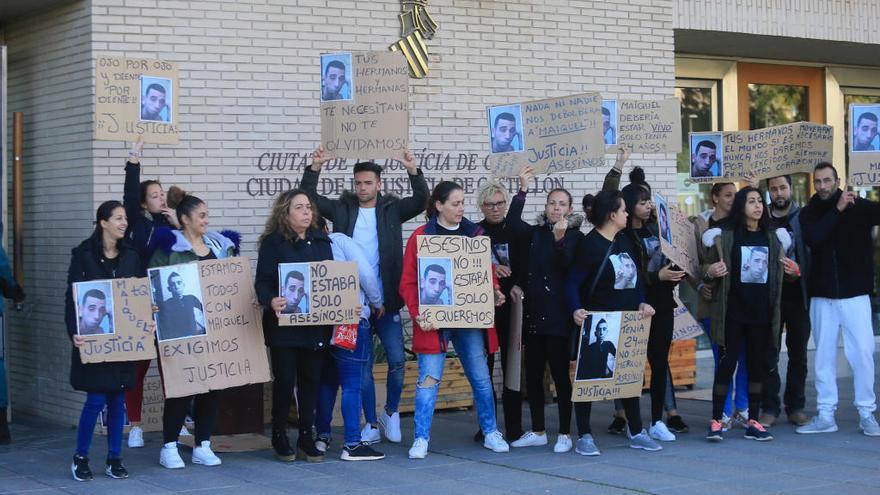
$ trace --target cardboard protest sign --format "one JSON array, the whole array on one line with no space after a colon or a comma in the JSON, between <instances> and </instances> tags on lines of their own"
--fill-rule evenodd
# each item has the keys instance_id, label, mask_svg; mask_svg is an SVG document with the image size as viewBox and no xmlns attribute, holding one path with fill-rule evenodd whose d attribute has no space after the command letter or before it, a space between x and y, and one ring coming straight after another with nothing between
<instances>
[{"instance_id":1,"label":"cardboard protest sign","mask_svg":"<svg viewBox=\"0 0 880 495\"><path fill-rule=\"evenodd\" d=\"M635 397L640 395L642 389L651 317L641 318L636 310L626 312L590 312L581 327L577 361L571 401L578 402L589 402L612 399Z\"/></svg>"},{"instance_id":2,"label":"cardboard protest sign","mask_svg":"<svg viewBox=\"0 0 880 495\"><path fill-rule=\"evenodd\" d=\"M187 396L255 383L263 383L270 380L269 366L264 342L260 312L254 304L256 299L248 258L234 257L220 260L209 260L148 270L152 286L153 303L159 307L157 315L160 363L164 377L165 396L170 398ZM180 286L184 276L174 277L175 273L185 273L189 267L194 267L197 278L205 332L189 331L198 327L198 318L193 317L195 302L188 286ZM168 297L158 284L161 280L167 283ZM163 329L167 338L162 338Z\"/></svg>"},{"instance_id":3,"label":"cardboard protest sign","mask_svg":"<svg viewBox=\"0 0 880 495\"><path fill-rule=\"evenodd\" d=\"M438 328L491 328L494 324L494 295L491 258L491 240L485 236L471 237L459 236L421 235L417 238L419 306L419 313L426 323Z\"/></svg>"},{"instance_id":4,"label":"cardboard protest sign","mask_svg":"<svg viewBox=\"0 0 880 495\"><path fill-rule=\"evenodd\" d=\"M149 285L146 278L125 278L73 283L73 294L77 314L78 334L85 337L85 343L80 348L80 359L84 363L148 360L156 357L155 338L148 324L153 321Z\"/></svg>"},{"instance_id":5,"label":"cardboard protest sign","mask_svg":"<svg viewBox=\"0 0 880 495\"><path fill-rule=\"evenodd\" d=\"M808 174L819 161L832 161L834 134L831 126L806 122L796 122L762 129L716 133L690 133L691 169L690 180L694 182L730 182L740 180L750 173L758 179L803 172Z\"/></svg>"},{"instance_id":6,"label":"cardboard protest sign","mask_svg":"<svg viewBox=\"0 0 880 495\"><path fill-rule=\"evenodd\" d=\"M704 333L703 329L677 295L674 295L674 300L677 306L674 310L674 317L673 340L683 340L695 338Z\"/></svg>"},{"instance_id":7,"label":"cardboard protest sign","mask_svg":"<svg viewBox=\"0 0 880 495\"><path fill-rule=\"evenodd\" d=\"M361 316L355 309L360 303L360 292L358 271L356 262L324 261L307 263L279 263L279 296L287 298L287 307L278 314L279 326L358 324Z\"/></svg>"},{"instance_id":8,"label":"cardboard protest sign","mask_svg":"<svg viewBox=\"0 0 880 495\"><path fill-rule=\"evenodd\" d=\"M662 100L617 100L616 110L617 114L616 143L609 143L606 138L606 144L611 145L615 144L626 147L635 153L678 153L681 149L681 137L680 102L676 97Z\"/></svg>"},{"instance_id":9,"label":"cardboard protest sign","mask_svg":"<svg viewBox=\"0 0 880 495\"><path fill-rule=\"evenodd\" d=\"M96 65L96 103L95 138L100 140L135 141L142 135L146 143L178 144L180 131L178 107L179 94L178 69L175 63L162 60L121 57L99 56Z\"/></svg>"},{"instance_id":10,"label":"cardboard protest sign","mask_svg":"<svg viewBox=\"0 0 880 495\"><path fill-rule=\"evenodd\" d=\"M655 194L655 199L659 228L661 250L664 256L693 277L700 278L699 248L695 235L694 226L683 212L675 205L669 205L665 199L659 194Z\"/></svg>"},{"instance_id":11,"label":"cardboard protest sign","mask_svg":"<svg viewBox=\"0 0 880 495\"><path fill-rule=\"evenodd\" d=\"M490 152L489 163L494 175L500 177L516 176L523 167L528 165L534 168L536 174L561 172L593 167L605 167L604 157L605 149L602 132L602 107L601 97L597 92L574 95L487 108L487 125Z\"/></svg>"},{"instance_id":12,"label":"cardboard protest sign","mask_svg":"<svg viewBox=\"0 0 880 495\"><path fill-rule=\"evenodd\" d=\"M321 141L325 150L339 158L368 159L393 158L399 156L409 145L409 112L408 105L409 71L406 60L398 54L386 51L326 54L321 56Z\"/></svg>"},{"instance_id":13,"label":"cardboard protest sign","mask_svg":"<svg viewBox=\"0 0 880 495\"><path fill-rule=\"evenodd\" d=\"M880 185L880 135L878 135L878 116L880 116L880 104L850 104L849 109L849 127L848 131L849 153L849 166L848 183L852 186L863 186Z\"/></svg>"}]
</instances>

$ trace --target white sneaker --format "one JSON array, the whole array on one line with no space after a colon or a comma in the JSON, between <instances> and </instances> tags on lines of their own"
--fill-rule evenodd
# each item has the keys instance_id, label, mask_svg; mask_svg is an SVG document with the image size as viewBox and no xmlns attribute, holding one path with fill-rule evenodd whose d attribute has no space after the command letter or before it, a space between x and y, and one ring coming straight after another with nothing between
<instances>
[{"instance_id":1,"label":"white sneaker","mask_svg":"<svg viewBox=\"0 0 880 495\"><path fill-rule=\"evenodd\" d=\"M216 466L221 464L222 462L220 458L216 456L210 447L210 441L201 441L201 446L198 446L193 449L192 460L193 464L201 464L207 466Z\"/></svg>"},{"instance_id":2,"label":"white sneaker","mask_svg":"<svg viewBox=\"0 0 880 495\"><path fill-rule=\"evenodd\" d=\"M412 446L409 450L408 455L410 459L423 459L426 457L428 448L428 440L420 438L416 438Z\"/></svg>"},{"instance_id":3,"label":"white sneaker","mask_svg":"<svg viewBox=\"0 0 880 495\"><path fill-rule=\"evenodd\" d=\"M722 432L726 432L730 430L732 421L731 417L723 413L721 421L722 428Z\"/></svg>"},{"instance_id":4,"label":"white sneaker","mask_svg":"<svg viewBox=\"0 0 880 495\"><path fill-rule=\"evenodd\" d=\"M138 426L132 426L129 432L128 441L128 448L140 448L144 447L143 430Z\"/></svg>"},{"instance_id":5,"label":"white sneaker","mask_svg":"<svg viewBox=\"0 0 880 495\"><path fill-rule=\"evenodd\" d=\"M179 431L179 436L191 436L191 434L188 430L185 425L183 427L182 425L180 432Z\"/></svg>"},{"instance_id":6,"label":"white sneaker","mask_svg":"<svg viewBox=\"0 0 880 495\"><path fill-rule=\"evenodd\" d=\"M493 452L500 453L509 452L510 447L504 439L502 434L497 430L485 435L483 446L488 449L492 450ZM544 434L544 446L547 442L546 437Z\"/></svg>"},{"instance_id":7,"label":"white sneaker","mask_svg":"<svg viewBox=\"0 0 880 495\"><path fill-rule=\"evenodd\" d=\"M860 419L859 427L862 431L864 435L869 436L880 436L880 426L877 421L873 414L865 416Z\"/></svg>"},{"instance_id":8,"label":"white sneaker","mask_svg":"<svg viewBox=\"0 0 880 495\"><path fill-rule=\"evenodd\" d=\"M176 442L169 442L164 445L160 452L160 459L159 461L162 466L169 469L181 469L185 467L184 461L182 459L179 454Z\"/></svg>"},{"instance_id":9,"label":"white sneaker","mask_svg":"<svg viewBox=\"0 0 880 495\"><path fill-rule=\"evenodd\" d=\"M671 432L670 432L664 422L658 420L654 425L650 427L649 432L650 437L656 440L667 442L676 441L676 436Z\"/></svg>"},{"instance_id":10,"label":"white sneaker","mask_svg":"<svg viewBox=\"0 0 880 495\"><path fill-rule=\"evenodd\" d=\"M361 432L361 442L366 443L370 445L377 443L381 441L379 429L368 423L364 426Z\"/></svg>"},{"instance_id":11,"label":"white sneaker","mask_svg":"<svg viewBox=\"0 0 880 495\"><path fill-rule=\"evenodd\" d=\"M387 440L393 443L399 443L402 439L400 428L400 417L398 412L394 412L390 416L383 410L378 419Z\"/></svg>"},{"instance_id":12,"label":"white sneaker","mask_svg":"<svg viewBox=\"0 0 880 495\"><path fill-rule=\"evenodd\" d=\"M732 418L732 425L740 428L747 429L749 420L749 414L747 410L735 412Z\"/></svg>"},{"instance_id":13,"label":"white sneaker","mask_svg":"<svg viewBox=\"0 0 880 495\"><path fill-rule=\"evenodd\" d=\"M548 439L546 434L538 434L529 430L519 438L511 443L510 446L517 448L536 446L544 446L548 445Z\"/></svg>"},{"instance_id":14,"label":"white sneaker","mask_svg":"<svg viewBox=\"0 0 880 495\"><path fill-rule=\"evenodd\" d=\"M569 434L559 434L553 449L554 453L564 453L569 452L573 448L573 444Z\"/></svg>"}]
</instances>

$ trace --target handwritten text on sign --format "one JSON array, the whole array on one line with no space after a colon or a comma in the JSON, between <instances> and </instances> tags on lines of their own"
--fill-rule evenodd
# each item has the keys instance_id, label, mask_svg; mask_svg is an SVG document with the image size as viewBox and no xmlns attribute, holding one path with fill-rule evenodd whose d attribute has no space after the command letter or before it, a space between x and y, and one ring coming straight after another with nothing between
<instances>
[{"instance_id":1,"label":"handwritten text on sign","mask_svg":"<svg viewBox=\"0 0 880 495\"><path fill-rule=\"evenodd\" d=\"M611 378L596 380L575 380L572 393L572 402L589 402L612 399L636 397L641 394L643 382L651 317L642 318L637 311L621 312L619 334L616 349L615 368ZM578 362L582 359L579 353Z\"/></svg>"},{"instance_id":2,"label":"handwritten text on sign","mask_svg":"<svg viewBox=\"0 0 880 495\"><path fill-rule=\"evenodd\" d=\"M260 316L253 302L256 298L248 259L242 256L220 260L199 261L198 266L207 331L205 335L160 342L159 347L166 397L181 397L255 383L263 383L270 380L270 375Z\"/></svg>"},{"instance_id":3,"label":"handwritten text on sign","mask_svg":"<svg viewBox=\"0 0 880 495\"><path fill-rule=\"evenodd\" d=\"M677 295L673 297L677 306L674 310L674 319L673 340L683 340L695 338L704 333L703 329Z\"/></svg>"},{"instance_id":4,"label":"handwritten text on sign","mask_svg":"<svg viewBox=\"0 0 880 495\"><path fill-rule=\"evenodd\" d=\"M681 140L680 101L676 98L661 100L618 100L618 124L617 133L618 143L637 153L678 153L681 148Z\"/></svg>"},{"instance_id":5,"label":"handwritten text on sign","mask_svg":"<svg viewBox=\"0 0 880 495\"><path fill-rule=\"evenodd\" d=\"M136 141L141 135L146 143L169 144L178 144L180 131L177 121L177 102L179 98L178 71L175 63L161 60L101 56L97 58L96 77L96 101L95 136L97 140ZM141 119L141 100L144 96L141 85L141 76L146 76L168 80L171 86L164 96L169 114L175 117L173 122L151 121Z\"/></svg>"},{"instance_id":6,"label":"handwritten text on sign","mask_svg":"<svg viewBox=\"0 0 880 495\"><path fill-rule=\"evenodd\" d=\"M347 324L357 324L360 320L360 314L355 311L360 302L359 296L360 292L358 271L356 262L327 261L308 263L309 274L308 311L303 313L279 314L279 326Z\"/></svg>"},{"instance_id":7,"label":"handwritten text on sign","mask_svg":"<svg viewBox=\"0 0 880 495\"><path fill-rule=\"evenodd\" d=\"M604 157L605 147L602 135L601 96L596 92L521 103L523 140L525 144L524 151L489 155L493 175L501 177L516 176L524 166L532 166L537 174L560 172L588 168L605 167Z\"/></svg>"},{"instance_id":8,"label":"handwritten text on sign","mask_svg":"<svg viewBox=\"0 0 880 495\"><path fill-rule=\"evenodd\" d=\"M666 257L690 275L698 279L701 277L698 246L694 230L694 225L682 211L676 205L669 205L668 213L673 243L669 243L667 239L661 236L661 250Z\"/></svg>"},{"instance_id":9,"label":"handwritten text on sign","mask_svg":"<svg viewBox=\"0 0 880 495\"><path fill-rule=\"evenodd\" d=\"M144 278L111 279L115 334L97 334L84 336L85 342L80 349L80 359L84 363L149 360L155 358L154 334L147 326L153 320L148 279Z\"/></svg>"},{"instance_id":10,"label":"handwritten text on sign","mask_svg":"<svg viewBox=\"0 0 880 495\"><path fill-rule=\"evenodd\" d=\"M351 100L321 101L321 140L325 150L338 157L379 159L397 157L409 144L409 111L408 106L409 70L405 58L396 53L384 52L356 52L352 54L353 66L353 88Z\"/></svg>"},{"instance_id":11,"label":"handwritten text on sign","mask_svg":"<svg viewBox=\"0 0 880 495\"><path fill-rule=\"evenodd\" d=\"M483 236L475 237L428 235L420 235L417 239L419 263L423 266L430 266L436 262L445 266L445 277L446 283L449 288L450 298L442 300L442 304L427 302L421 295L426 289L424 285L424 268L419 270L420 286L420 297L419 312L426 322L436 328L491 328L494 324L494 296L491 257L491 242L489 237Z\"/></svg>"}]
</instances>

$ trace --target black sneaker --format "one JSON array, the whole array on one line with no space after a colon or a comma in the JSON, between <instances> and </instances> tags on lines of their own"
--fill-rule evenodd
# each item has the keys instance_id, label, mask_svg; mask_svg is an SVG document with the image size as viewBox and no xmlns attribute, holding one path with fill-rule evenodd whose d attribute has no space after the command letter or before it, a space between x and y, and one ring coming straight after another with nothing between
<instances>
[{"instance_id":1,"label":"black sneaker","mask_svg":"<svg viewBox=\"0 0 880 495\"><path fill-rule=\"evenodd\" d=\"M318 463L324 461L324 454L317 449L315 442L311 434L306 434L300 433L297 443L296 459L301 460L305 460L311 463Z\"/></svg>"},{"instance_id":2,"label":"black sneaker","mask_svg":"<svg viewBox=\"0 0 880 495\"><path fill-rule=\"evenodd\" d=\"M296 456L296 452L290 447L286 429L277 429L273 428L271 443L277 458L284 462L293 462Z\"/></svg>"},{"instance_id":3,"label":"black sneaker","mask_svg":"<svg viewBox=\"0 0 880 495\"><path fill-rule=\"evenodd\" d=\"M129 475L126 469L122 463L122 460L117 458L118 459L108 459L105 470L105 474L109 477L116 479L123 479L128 478Z\"/></svg>"},{"instance_id":4,"label":"black sneaker","mask_svg":"<svg viewBox=\"0 0 880 495\"><path fill-rule=\"evenodd\" d=\"M706 439L711 442L719 442L723 440L723 426L721 422L713 419L710 423Z\"/></svg>"},{"instance_id":5,"label":"black sneaker","mask_svg":"<svg viewBox=\"0 0 880 495\"><path fill-rule=\"evenodd\" d=\"M747 425L744 438L759 441L768 441L773 440L773 437L768 430L757 421L750 419Z\"/></svg>"},{"instance_id":6,"label":"black sneaker","mask_svg":"<svg viewBox=\"0 0 880 495\"><path fill-rule=\"evenodd\" d=\"M612 423L608 426L607 430L609 434L623 435L626 430L627 421L623 418L615 416Z\"/></svg>"},{"instance_id":7,"label":"black sneaker","mask_svg":"<svg viewBox=\"0 0 880 495\"><path fill-rule=\"evenodd\" d=\"M80 455L74 455L71 470L73 477L76 481L89 481L93 480L93 475L91 470L90 470L88 458Z\"/></svg>"},{"instance_id":8,"label":"black sneaker","mask_svg":"<svg viewBox=\"0 0 880 495\"><path fill-rule=\"evenodd\" d=\"M680 415L675 415L673 416L669 416L667 419L666 425L669 430L675 433L687 433L689 429L688 425L685 423Z\"/></svg>"},{"instance_id":9,"label":"black sneaker","mask_svg":"<svg viewBox=\"0 0 880 495\"><path fill-rule=\"evenodd\" d=\"M366 443L362 442L354 446L345 446L340 458L346 461L367 461L380 460L385 458L384 454L375 450Z\"/></svg>"}]
</instances>

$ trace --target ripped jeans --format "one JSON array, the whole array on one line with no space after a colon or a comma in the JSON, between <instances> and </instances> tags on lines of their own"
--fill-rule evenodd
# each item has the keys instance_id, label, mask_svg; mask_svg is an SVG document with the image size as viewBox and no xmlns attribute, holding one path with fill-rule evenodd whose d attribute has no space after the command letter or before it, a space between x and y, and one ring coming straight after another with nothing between
<instances>
[{"instance_id":1,"label":"ripped jeans","mask_svg":"<svg viewBox=\"0 0 880 495\"><path fill-rule=\"evenodd\" d=\"M487 435L497 430L495 405L491 380L486 363L484 338L486 330L478 329L446 329L440 331L444 342L452 342L472 389L480 426L483 433ZM415 428L415 438L429 439L434 410L440 383L443 374L446 352L434 354L418 354L419 375L416 389L414 418Z\"/></svg>"}]
</instances>

